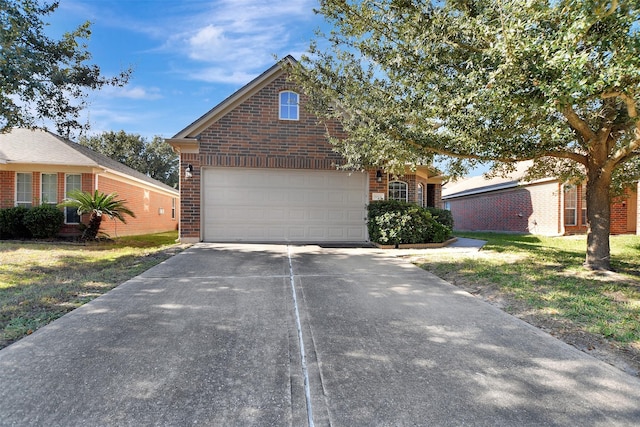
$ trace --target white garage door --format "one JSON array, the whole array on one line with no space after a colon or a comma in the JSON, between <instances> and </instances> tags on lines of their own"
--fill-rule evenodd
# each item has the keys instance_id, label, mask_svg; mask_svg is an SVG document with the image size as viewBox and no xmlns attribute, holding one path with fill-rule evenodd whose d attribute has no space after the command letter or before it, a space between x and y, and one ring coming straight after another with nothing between
<instances>
[{"instance_id":1,"label":"white garage door","mask_svg":"<svg viewBox=\"0 0 640 427\"><path fill-rule=\"evenodd\" d=\"M362 173L350 173L335 171L312 171L272 169L216 168L203 170L203 216L204 240L211 242L232 242L236 241L259 242L362 242L367 240L366 228L367 175Z\"/></svg>"}]
</instances>

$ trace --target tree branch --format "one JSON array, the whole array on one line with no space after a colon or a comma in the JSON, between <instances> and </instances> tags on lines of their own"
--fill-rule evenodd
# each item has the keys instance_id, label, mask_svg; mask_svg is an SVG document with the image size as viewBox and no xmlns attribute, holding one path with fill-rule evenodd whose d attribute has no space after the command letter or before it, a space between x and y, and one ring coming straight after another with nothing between
<instances>
[{"instance_id":1,"label":"tree branch","mask_svg":"<svg viewBox=\"0 0 640 427\"><path fill-rule=\"evenodd\" d=\"M590 145L590 141L596 140L596 135L584 120L578 116L571 106L572 105L567 105L562 108L561 112L567 120L569 124L575 131L579 133L583 140L587 142L587 145Z\"/></svg>"}]
</instances>

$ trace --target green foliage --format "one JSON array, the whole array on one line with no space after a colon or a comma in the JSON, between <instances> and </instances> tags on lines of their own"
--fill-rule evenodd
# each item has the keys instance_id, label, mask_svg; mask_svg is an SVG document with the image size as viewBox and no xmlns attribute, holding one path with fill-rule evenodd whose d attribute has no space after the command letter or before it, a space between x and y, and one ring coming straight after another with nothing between
<instances>
[{"instance_id":1,"label":"green foliage","mask_svg":"<svg viewBox=\"0 0 640 427\"><path fill-rule=\"evenodd\" d=\"M357 169L374 166L392 173L403 174L405 166L443 159L450 175L459 175L479 162L493 164L498 170L509 171L517 161L536 159L533 178L552 174L562 179L579 177L587 181L589 233L587 264L594 268L609 268L609 195L640 177L640 118L637 111L640 98L640 6L638 2L562 1L497 2L493 0L465 1L366 1L322 0L319 11L333 27L325 43L313 43L308 57L302 57L302 67L293 67L294 79L311 99L306 107L320 118L340 121L348 136L333 135L332 142L346 160L346 166Z\"/></svg>"},{"instance_id":2,"label":"green foliage","mask_svg":"<svg viewBox=\"0 0 640 427\"><path fill-rule=\"evenodd\" d=\"M24 224L31 233L34 238L48 239L53 238L59 233L64 223L64 213L59 209L51 205L44 204L30 209L24 214Z\"/></svg>"},{"instance_id":3,"label":"green foliage","mask_svg":"<svg viewBox=\"0 0 640 427\"><path fill-rule=\"evenodd\" d=\"M442 225L449 228L449 229L453 230L454 226L454 220L451 211L445 209L441 209L433 207L426 207L425 209L429 212L436 221Z\"/></svg>"},{"instance_id":4,"label":"green foliage","mask_svg":"<svg viewBox=\"0 0 640 427\"><path fill-rule=\"evenodd\" d=\"M79 138L79 144L91 149L168 185L173 187L177 186L179 180L178 169L178 157L169 144L166 143L162 137L156 135L150 143L143 137L137 134L129 134L122 130L118 132L108 131L96 136Z\"/></svg>"},{"instance_id":5,"label":"green foliage","mask_svg":"<svg viewBox=\"0 0 640 427\"><path fill-rule=\"evenodd\" d=\"M97 190L92 194L91 192L84 192L76 190L69 193L67 199L58 205L60 207L72 207L77 209L80 215L86 214L90 215L88 226L83 231L82 240L95 240L98 236L100 226L104 214L112 219L117 219L126 224L125 215L135 217L135 213L126 207L126 201L117 199L117 193L106 194L102 193Z\"/></svg>"},{"instance_id":6,"label":"green foliage","mask_svg":"<svg viewBox=\"0 0 640 427\"><path fill-rule=\"evenodd\" d=\"M24 220L25 216L29 209L18 206L15 207L0 209L0 238L4 239L15 238L28 238L32 236L29 230L25 225Z\"/></svg>"},{"instance_id":7,"label":"green foliage","mask_svg":"<svg viewBox=\"0 0 640 427\"><path fill-rule=\"evenodd\" d=\"M391 200L371 202L368 208L368 225L369 237L372 241L382 244L427 243L438 243L447 240L451 234L452 228L437 221L428 210L409 203Z\"/></svg>"},{"instance_id":8,"label":"green foliage","mask_svg":"<svg viewBox=\"0 0 640 427\"><path fill-rule=\"evenodd\" d=\"M127 83L132 70L127 70L112 78L105 78L96 64L86 64L91 58L85 42L91 35L89 22L84 23L73 31L63 34L60 40L55 40L46 35L46 22L42 19L57 10L58 2L46 3L35 0L0 0L0 93L0 131L5 131L14 127L31 127L53 121L59 134L68 137L72 131L86 128L79 121L79 114L86 104L86 98L90 90L99 89L106 85L121 86Z\"/></svg>"}]
</instances>

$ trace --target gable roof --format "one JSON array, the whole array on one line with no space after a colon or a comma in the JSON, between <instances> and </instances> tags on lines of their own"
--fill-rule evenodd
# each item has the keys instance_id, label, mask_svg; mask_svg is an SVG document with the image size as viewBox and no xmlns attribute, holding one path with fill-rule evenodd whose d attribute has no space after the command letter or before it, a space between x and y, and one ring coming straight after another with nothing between
<instances>
[{"instance_id":1,"label":"gable roof","mask_svg":"<svg viewBox=\"0 0 640 427\"><path fill-rule=\"evenodd\" d=\"M37 129L20 129L16 128L7 133L0 133L0 165L19 164L73 166L100 168L106 169L117 175L125 176L172 193L178 194L177 190L165 184L89 148L63 138L48 131Z\"/></svg>"},{"instance_id":2,"label":"gable roof","mask_svg":"<svg viewBox=\"0 0 640 427\"><path fill-rule=\"evenodd\" d=\"M533 161L524 161L518 163L514 171L505 176L498 176L491 178L487 178L483 175L471 177L454 182L451 182L442 187L442 199L444 200L496 191L512 188L528 184L554 180L554 178L548 178L527 182L523 181L527 171L532 165Z\"/></svg>"},{"instance_id":3,"label":"gable roof","mask_svg":"<svg viewBox=\"0 0 640 427\"><path fill-rule=\"evenodd\" d=\"M172 140L183 140L194 139L205 129L264 87L281 75L284 70L284 64L294 65L298 63L293 56L289 55L279 61L247 84L224 100L192 123L175 135Z\"/></svg>"}]
</instances>

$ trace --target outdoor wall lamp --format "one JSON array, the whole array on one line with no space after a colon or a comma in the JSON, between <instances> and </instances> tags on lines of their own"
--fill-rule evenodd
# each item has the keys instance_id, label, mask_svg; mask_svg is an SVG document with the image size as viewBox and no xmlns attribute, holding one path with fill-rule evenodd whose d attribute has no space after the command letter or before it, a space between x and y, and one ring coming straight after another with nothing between
<instances>
[{"instance_id":1,"label":"outdoor wall lamp","mask_svg":"<svg viewBox=\"0 0 640 427\"><path fill-rule=\"evenodd\" d=\"M190 164L188 164L185 169L185 179L188 179L192 177L193 175L193 166Z\"/></svg>"},{"instance_id":2,"label":"outdoor wall lamp","mask_svg":"<svg viewBox=\"0 0 640 427\"><path fill-rule=\"evenodd\" d=\"M381 170L377 170L376 175L376 181L379 183L383 182L382 181L382 172Z\"/></svg>"}]
</instances>

